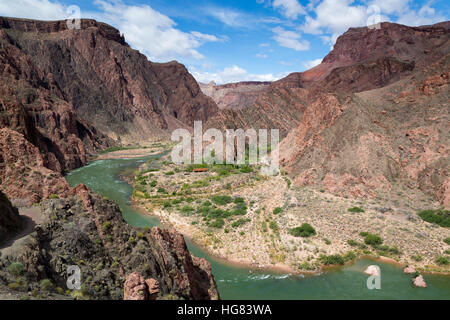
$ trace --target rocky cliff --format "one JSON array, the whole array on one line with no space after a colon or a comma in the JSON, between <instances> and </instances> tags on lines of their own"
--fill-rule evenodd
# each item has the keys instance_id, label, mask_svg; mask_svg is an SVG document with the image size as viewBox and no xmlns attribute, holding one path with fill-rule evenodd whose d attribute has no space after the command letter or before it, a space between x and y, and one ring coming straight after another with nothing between
<instances>
[{"instance_id":1,"label":"rocky cliff","mask_svg":"<svg viewBox=\"0 0 450 320\"><path fill-rule=\"evenodd\" d=\"M170 129L191 126L194 120L206 120L218 110L213 100L203 94L195 80L182 65L176 62L162 64L149 62L145 56L130 48L117 29L93 20L81 20L81 30L68 30L65 21L48 22L0 17L0 128L7 129L1 131L0 142L17 138L15 144L29 143L37 149L27 146L28 154L35 153L36 161L28 162L23 159L23 165L15 166L13 160L22 156L15 148L2 148L0 155L0 177L3 190L11 197L35 199L44 198L55 191L42 190L42 185L29 180L29 168L39 167L51 170L54 176L85 164L89 155L101 149L126 143L135 143L169 136ZM22 181L18 186L7 182L11 179ZM30 183L34 187L32 194L27 194L27 187ZM49 184L53 187L65 188L58 183ZM20 136L13 134L9 130L17 132Z\"/></svg>"},{"instance_id":2,"label":"rocky cliff","mask_svg":"<svg viewBox=\"0 0 450 320\"><path fill-rule=\"evenodd\" d=\"M280 151L282 164L297 185L316 185L320 188L337 194L354 197L380 196L381 192L399 192L400 187L419 189L448 206L449 202L448 158L448 144L449 98L448 80L450 44L450 22L444 22L432 26L410 27L389 23L381 23L381 29L353 28L338 38L333 50L325 57L320 65L302 73L294 73L274 83L258 98L253 106L237 111L223 110L207 122L209 126L236 128L279 128L284 139L281 144Z\"/></svg>"},{"instance_id":3,"label":"rocky cliff","mask_svg":"<svg viewBox=\"0 0 450 320\"><path fill-rule=\"evenodd\" d=\"M16 254L3 255L0 260L0 288L13 288L15 292L33 292L33 296L39 298L65 298L88 299L132 299L136 300L153 299L218 299L219 295L209 264L206 260L191 256L181 235L174 230L148 229L136 229L131 227L123 220L121 211L114 202L102 199L91 192L85 186L81 185L75 189L70 190L70 196L65 199L58 199L43 201L40 207L45 219ZM70 264L78 266L81 271L81 290L65 291L67 278L67 268Z\"/></svg>"},{"instance_id":4,"label":"rocky cliff","mask_svg":"<svg viewBox=\"0 0 450 320\"><path fill-rule=\"evenodd\" d=\"M20 229L22 222L19 215L18 211L11 203L8 199L5 194L0 191L0 242L4 241L9 235L16 232Z\"/></svg>"},{"instance_id":5,"label":"rocky cliff","mask_svg":"<svg viewBox=\"0 0 450 320\"><path fill-rule=\"evenodd\" d=\"M268 89L271 83L269 82L245 82L233 83L222 85L217 85L213 82L206 84L199 83L202 92L213 99L217 105L219 109L235 110L239 110L253 105L257 98Z\"/></svg>"}]
</instances>

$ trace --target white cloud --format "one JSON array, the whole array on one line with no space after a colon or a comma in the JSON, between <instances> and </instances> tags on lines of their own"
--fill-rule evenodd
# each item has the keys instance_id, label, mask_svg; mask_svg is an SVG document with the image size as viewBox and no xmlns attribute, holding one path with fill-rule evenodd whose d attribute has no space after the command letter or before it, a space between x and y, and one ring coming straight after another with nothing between
<instances>
[{"instance_id":1,"label":"white cloud","mask_svg":"<svg viewBox=\"0 0 450 320\"><path fill-rule=\"evenodd\" d=\"M331 34L331 39L334 40L341 34L351 27L367 26L368 17L367 8L359 5L350 5L355 1L351 0L323 0L314 10L316 17L307 16L301 30L306 33L315 34L320 34L327 33Z\"/></svg>"},{"instance_id":2,"label":"white cloud","mask_svg":"<svg viewBox=\"0 0 450 320\"><path fill-rule=\"evenodd\" d=\"M101 10L97 12L82 12L82 17L89 17L115 26L124 34L127 42L134 48L147 55L151 61L166 61L181 58L203 59L203 55L196 50L206 42L226 41L226 39L195 31L189 32L184 32L176 28L176 23L170 18L146 5L125 5L121 0L95 0L94 4ZM0 0L0 15L45 20L55 20L68 18L70 14L66 13L66 7L57 1L41 0Z\"/></svg>"},{"instance_id":3,"label":"white cloud","mask_svg":"<svg viewBox=\"0 0 450 320\"><path fill-rule=\"evenodd\" d=\"M206 42L214 42L220 40L214 35L203 34L195 31L188 33L182 31L176 28L176 23L170 18L147 5L133 6L124 5L121 1L95 0L95 4L101 8L103 12L100 15L101 20L111 23L124 33L126 40L136 49L147 55L150 60L155 61L165 61L184 57L198 59L202 59L205 57L196 50Z\"/></svg>"},{"instance_id":4,"label":"white cloud","mask_svg":"<svg viewBox=\"0 0 450 320\"><path fill-rule=\"evenodd\" d=\"M240 27L245 26L246 22L246 20L245 15L240 12L230 9L224 8L210 7L206 9L205 8L206 13L211 16L228 26L235 27Z\"/></svg>"},{"instance_id":5,"label":"white cloud","mask_svg":"<svg viewBox=\"0 0 450 320\"><path fill-rule=\"evenodd\" d=\"M66 13L66 7L61 4L57 2L53 2L46 0L0 0L0 16L23 18L45 20L54 20L65 19L70 15Z\"/></svg>"},{"instance_id":6,"label":"white cloud","mask_svg":"<svg viewBox=\"0 0 450 320\"><path fill-rule=\"evenodd\" d=\"M446 20L447 19L439 14L436 14L435 9L426 5L417 12L410 10L406 11L405 13L401 15L397 21L398 23L413 26L428 25L432 24Z\"/></svg>"},{"instance_id":7,"label":"white cloud","mask_svg":"<svg viewBox=\"0 0 450 320\"><path fill-rule=\"evenodd\" d=\"M316 59L312 60L306 61L303 63L303 65L306 69L307 70L308 70L318 65L322 62L322 59Z\"/></svg>"},{"instance_id":8,"label":"white cloud","mask_svg":"<svg viewBox=\"0 0 450 320\"><path fill-rule=\"evenodd\" d=\"M306 40L300 41L301 36L299 33L287 30L281 27L277 27L272 29L275 34L273 38L279 45L284 47L293 49L297 51L305 51L310 49L310 43Z\"/></svg>"},{"instance_id":9,"label":"white cloud","mask_svg":"<svg viewBox=\"0 0 450 320\"><path fill-rule=\"evenodd\" d=\"M222 70L215 72L205 72L197 69L192 66L188 69L198 82L207 83L213 81L218 84L222 84L229 83L245 81L275 81L280 79L284 77L288 74L287 72L276 75L271 73L267 74L251 74L246 70L234 64L233 66L225 68Z\"/></svg>"},{"instance_id":10,"label":"white cloud","mask_svg":"<svg viewBox=\"0 0 450 320\"><path fill-rule=\"evenodd\" d=\"M305 21L300 30L309 34L320 35L322 40L326 43L333 45L338 37L340 35L352 27L361 27L366 26L383 21L395 21L398 23L417 26L418 25L430 24L445 20L445 17L436 13L435 9L426 4L418 11L413 10L410 6L411 0L370 0L364 1L365 5L359 5L353 0L314 0L306 7L311 11L311 15L305 17Z\"/></svg>"},{"instance_id":11,"label":"white cloud","mask_svg":"<svg viewBox=\"0 0 450 320\"><path fill-rule=\"evenodd\" d=\"M299 15L307 14L306 13L306 11L298 1L299 0L274 0L273 2L273 6L275 9L279 9L281 10L283 15L288 18L291 19L297 19Z\"/></svg>"},{"instance_id":12,"label":"white cloud","mask_svg":"<svg viewBox=\"0 0 450 320\"><path fill-rule=\"evenodd\" d=\"M256 57L259 58L264 59L268 58L268 55L263 53L260 53L256 54Z\"/></svg>"}]
</instances>

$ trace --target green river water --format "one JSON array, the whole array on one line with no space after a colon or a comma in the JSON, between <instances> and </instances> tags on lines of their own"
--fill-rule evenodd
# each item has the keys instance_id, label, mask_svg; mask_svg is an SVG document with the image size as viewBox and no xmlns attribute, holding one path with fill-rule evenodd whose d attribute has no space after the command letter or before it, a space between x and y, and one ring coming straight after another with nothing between
<instances>
[{"instance_id":1,"label":"green river water","mask_svg":"<svg viewBox=\"0 0 450 320\"><path fill-rule=\"evenodd\" d=\"M188 247L194 255L206 258L211 263L213 274L216 280L222 299L368 299L450 299L450 276L424 275L429 288L415 288L411 283L411 277L403 273L400 267L380 262L362 259L351 265L325 272L319 275L308 275L304 276L272 273L265 271L253 271L247 268L232 266L212 257L187 239ZM132 187L120 179L119 175L136 170L138 166L153 157L136 159L99 160L72 172L65 177L72 187L82 183L89 187L95 192L116 202L122 210L124 219L131 225L137 227L154 226L159 225L159 221L155 218L141 214L130 206L130 199L132 192ZM381 290L368 290L366 283L368 276L363 273L364 268L374 263L381 268Z\"/></svg>"}]
</instances>

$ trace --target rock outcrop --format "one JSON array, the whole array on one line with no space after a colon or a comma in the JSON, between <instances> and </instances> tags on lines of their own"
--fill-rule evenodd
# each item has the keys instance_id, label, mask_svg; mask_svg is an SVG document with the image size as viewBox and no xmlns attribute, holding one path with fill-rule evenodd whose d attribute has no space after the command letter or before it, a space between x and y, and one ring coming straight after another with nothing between
<instances>
[{"instance_id":1,"label":"rock outcrop","mask_svg":"<svg viewBox=\"0 0 450 320\"><path fill-rule=\"evenodd\" d=\"M202 92L213 99L217 105L219 109L234 110L238 110L246 108L253 105L259 96L266 92L272 82L254 82L245 82L233 83L221 85L217 85L213 82L206 84L199 83Z\"/></svg>"},{"instance_id":2,"label":"rock outcrop","mask_svg":"<svg viewBox=\"0 0 450 320\"><path fill-rule=\"evenodd\" d=\"M0 243L6 239L9 235L19 231L22 224L17 208L14 207L8 199L5 194L0 191Z\"/></svg>"},{"instance_id":3,"label":"rock outcrop","mask_svg":"<svg viewBox=\"0 0 450 320\"><path fill-rule=\"evenodd\" d=\"M2 256L0 260L0 281L5 285L15 282L16 274L12 271L11 264L20 264L20 274L23 280L16 290L44 292L41 281L45 279L53 285L53 289L66 287L68 265L75 265L80 268L82 281L80 290L71 291L70 297L80 299L130 299L134 300L149 299L219 299L219 294L208 262L191 256L183 237L174 230L162 230L158 228L140 230L131 227L123 220L121 211L116 204L93 194L87 187L82 185L69 191L71 195L64 199L55 199L42 202L41 209L46 218L25 243L20 255L10 256Z\"/></svg>"}]
</instances>

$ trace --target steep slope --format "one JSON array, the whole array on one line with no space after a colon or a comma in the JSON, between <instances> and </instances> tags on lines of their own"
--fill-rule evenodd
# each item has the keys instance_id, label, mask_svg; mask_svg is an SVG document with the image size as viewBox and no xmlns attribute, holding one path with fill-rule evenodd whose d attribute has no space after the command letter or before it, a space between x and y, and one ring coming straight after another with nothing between
<instances>
[{"instance_id":1,"label":"steep slope","mask_svg":"<svg viewBox=\"0 0 450 320\"><path fill-rule=\"evenodd\" d=\"M448 125L450 118L449 90L450 54L438 62L399 81L383 88L360 93L356 95L346 94L320 93L318 98L306 108L299 126L282 141L280 148L281 161L292 177L297 185L316 185L331 192L352 197L379 196L391 192L397 192L397 188L401 185L420 190L440 201L446 206L450 205L449 191L450 181L448 167L450 150L449 146Z\"/></svg>"},{"instance_id":2,"label":"steep slope","mask_svg":"<svg viewBox=\"0 0 450 320\"><path fill-rule=\"evenodd\" d=\"M10 234L18 231L22 224L17 208L13 207L11 203L8 199L5 194L0 191L0 243L7 238Z\"/></svg>"},{"instance_id":3,"label":"steep slope","mask_svg":"<svg viewBox=\"0 0 450 320\"><path fill-rule=\"evenodd\" d=\"M19 254L4 255L0 259L0 293L7 285L17 291L26 294L30 291L42 297L58 293L66 298L89 299L123 299L125 285L125 291L129 290L129 277L136 272L151 285L152 299L195 299L199 300L218 299L219 295L209 264L206 260L191 256L181 235L174 230L163 230L156 228L149 230L140 230L132 228L123 220L121 211L113 202L101 199L84 186L80 186L71 190L72 195L64 199L47 200L42 203L40 209L46 218L43 222L23 245ZM67 292L56 288L66 288L67 274L67 266L76 265L81 269L81 289ZM142 299L148 297L150 292L143 291L139 294ZM42 280L52 284L43 287Z\"/></svg>"}]
</instances>

